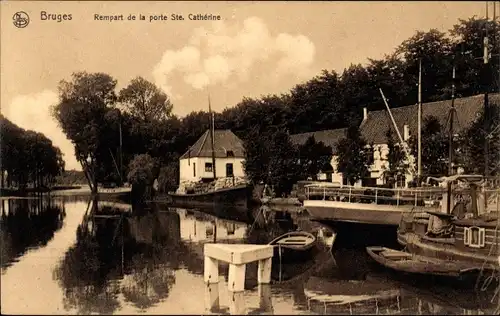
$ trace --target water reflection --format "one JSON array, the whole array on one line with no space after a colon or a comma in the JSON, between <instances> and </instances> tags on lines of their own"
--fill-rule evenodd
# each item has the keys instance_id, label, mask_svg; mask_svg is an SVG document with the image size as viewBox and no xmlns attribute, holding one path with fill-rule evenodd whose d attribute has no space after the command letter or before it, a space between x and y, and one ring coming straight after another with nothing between
<instances>
[{"instance_id":1,"label":"water reflection","mask_svg":"<svg viewBox=\"0 0 500 316\"><path fill-rule=\"evenodd\" d=\"M1 200L0 239L1 263L2 273L4 273L6 268L10 266L29 249L31 249L45 246L53 237L55 233L62 227L63 221L66 214L63 200L53 200L46 198L35 198L31 199L17 199Z\"/></svg>"},{"instance_id":2,"label":"water reflection","mask_svg":"<svg viewBox=\"0 0 500 316\"><path fill-rule=\"evenodd\" d=\"M210 313L223 314L254 314L365 313L369 314L450 313L492 313L491 296L484 300L472 299L475 294L444 286L416 284L373 268L364 249L330 249L335 236L324 227L305 218L303 214L278 212L265 208L254 210L254 221L241 221L227 213L225 220L198 210L175 209L152 205L146 208L133 208L127 204L83 200L70 197L63 200L4 200L2 206L1 232L2 258L2 313L86 313L109 314L113 313L194 314ZM273 263L272 285L257 286L257 264L248 266L244 292L235 294L227 290L227 266L220 266L220 284L207 286L203 281L203 245L208 242L265 244L281 234L296 229L309 231L318 236L318 252L304 263L285 263L281 266Z\"/></svg>"}]
</instances>

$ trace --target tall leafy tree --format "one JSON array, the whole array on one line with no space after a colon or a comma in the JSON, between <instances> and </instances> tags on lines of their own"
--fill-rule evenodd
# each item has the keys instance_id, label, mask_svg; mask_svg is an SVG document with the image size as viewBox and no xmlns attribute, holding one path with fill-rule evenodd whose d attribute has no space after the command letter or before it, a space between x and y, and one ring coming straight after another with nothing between
<instances>
[{"instance_id":1,"label":"tall leafy tree","mask_svg":"<svg viewBox=\"0 0 500 316\"><path fill-rule=\"evenodd\" d=\"M304 178L310 177L314 180L317 180L317 177L320 172L327 172L332 171L331 161L332 159L332 148L326 145L322 142L317 142L313 136L310 136L303 145L299 146L298 150L299 154L299 163L300 169L303 173Z\"/></svg>"},{"instance_id":2,"label":"tall leafy tree","mask_svg":"<svg viewBox=\"0 0 500 316\"><path fill-rule=\"evenodd\" d=\"M499 120L497 119L488 133L484 129L485 116L483 112L479 118L464 132L460 144L460 148L461 150L460 157L467 173L474 173L483 174L485 170L486 159L484 150L485 142L488 146L488 161L489 175L494 176L498 175L500 172L500 167L499 163L500 159L500 127ZM500 118L500 105L496 104L490 104L490 119L492 118Z\"/></svg>"},{"instance_id":3,"label":"tall leafy tree","mask_svg":"<svg viewBox=\"0 0 500 316\"><path fill-rule=\"evenodd\" d=\"M448 150L449 146L448 135L444 128L436 117L431 116L424 119L422 126L422 151L421 155L422 159L422 171L423 175L433 176L437 176L445 174L448 175ZM418 145L416 137L412 136L409 141L411 150L413 156L417 158L418 152Z\"/></svg>"},{"instance_id":4,"label":"tall leafy tree","mask_svg":"<svg viewBox=\"0 0 500 316\"><path fill-rule=\"evenodd\" d=\"M432 28L427 32L418 31L415 35L405 41L397 48L396 54L405 61L405 70L408 84L415 86L418 82L419 66L420 59L422 62L422 76L423 80L422 89L422 100L425 102L444 99L450 97L446 92L451 80L452 58L452 43L445 33ZM413 91L412 98L414 104L417 99L417 91Z\"/></svg>"},{"instance_id":5,"label":"tall leafy tree","mask_svg":"<svg viewBox=\"0 0 500 316\"><path fill-rule=\"evenodd\" d=\"M259 133L256 129L253 130L245 137L243 142L245 154L245 160L243 163L244 170L246 175L251 182L255 184L265 183L269 183L269 165L272 153L269 147L272 135L269 132L265 133Z\"/></svg>"},{"instance_id":6,"label":"tall leafy tree","mask_svg":"<svg viewBox=\"0 0 500 316\"><path fill-rule=\"evenodd\" d=\"M387 143L388 151L386 159L387 159L388 165L384 171L384 175L390 183L395 183L405 175L409 167L406 157L405 153L401 145L396 142L392 132L389 128L386 133L386 139Z\"/></svg>"},{"instance_id":7,"label":"tall leafy tree","mask_svg":"<svg viewBox=\"0 0 500 316\"><path fill-rule=\"evenodd\" d=\"M344 112L342 106L343 105L340 91L340 82L338 74L334 71L323 70L321 74L306 82L295 86L291 91L291 101L289 113L289 122L292 123L287 126L292 133L299 133L325 129L335 128L345 124Z\"/></svg>"},{"instance_id":8,"label":"tall leafy tree","mask_svg":"<svg viewBox=\"0 0 500 316\"><path fill-rule=\"evenodd\" d=\"M278 129L272 136L269 143L269 150L271 154L269 161L268 170L269 178L268 183L273 186L275 194L279 197L288 195L291 191L295 182L299 179L301 172L298 163L298 155L296 147L293 145L287 132Z\"/></svg>"},{"instance_id":9,"label":"tall leafy tree","mask_svg":"<svg viewBox=\"0 0 500 316\"><path fill-rule=\"evenodd\" d=\"M337 145L337 152L338 156L337 161L338 164L337 171L342 173L349 183L353 185L358 181L369 176L369 169L373 162L373 147L364 140L357 126L352 126L347 129L345 137L340 140Z\"/></svg>"},{"instance_id":10,"label":"tall leafy tree","mask_svg":"<svg viewBox=\"0 0 500 316\"><path fill-rule=\"evenodd\" d=\"M171 117L173 106L168 96L159 88L154 84L141 77L137 77L132 80L127 87L123 88L119 93L119 100L133 116L143 121L153 121L164 120Z\"/></svg>"},{"instance_id":11,"label":"tall leafy tree","mask_svg":"<svg viewBox=\"0 0 500 316\"><path fill-rule=\"evenodd\" d=\"M484 18L473 17L466 20L462 19L450 30L453 45L452 49L456 60L457 74L457 95L464 96L479 94L485 91L481 84L482 70L484 66L484 37L488 29L489 49L491 56L498 56L500 39L500 21L488 21ZM489 58L491 69L495 70L492 76L487 79L491 83L489 87L489 92L498 92L500 85L498 71L500 66L498 58Z\"/></svg>"},{"instance_id":12,"label":"tall leafy tree","mask_svg":"<svg viewBox=\"0 0 500 316\"><path fill-rule=\"evenodd\" d=\"M99 166L103 166L102 162L106 157L110 157L109 152L110 145L103 140L106 136L105 130L109 127L106 120L106 114L115 103L117 99L115 92L116 80L104 73L96 73L78 72L73 74L71 81L61 81L59 88L59 103L55 105L53 114L66 135L74 143L76 158L81 164L93 191L97 192L97 184L98 180L97 175Z\"/></svg>"}]
</instances>

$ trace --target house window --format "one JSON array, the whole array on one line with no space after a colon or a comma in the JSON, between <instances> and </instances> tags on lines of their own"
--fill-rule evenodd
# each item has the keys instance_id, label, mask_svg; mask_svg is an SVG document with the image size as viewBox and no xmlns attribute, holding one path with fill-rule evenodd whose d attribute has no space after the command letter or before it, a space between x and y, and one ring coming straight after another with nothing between
<instances>
[{"instance_id":1,"label":"house window","mask_svg":"<svg viewBox=\"0 0 500 316\"><path fill-rule=\"evenodd\" d=\"M230 177L234 176L233 169L233 164L231 163L227 163L226 166L226 177Z\"/></svg>"},{"instance_id":2,"label":"house window","mask_svg":"<svg viewBox=\"0 0 500 316\"><path fill-rule=\"evenodd\" d=\"M196 177L196 163L193 163L193 177Z\"/></svg>"},{"instance_id":3,"label":"house window","mask_svg":"<svg viewBox=\"0 0 500 316\"><path fill-rule=\"evenodd\" d=\"M474 248L481 248L485 246L485 230L486 229L477 227L473 226L475 227L464 228L464 244L467 246Z\"/></svg>"},{"instance_id":4,"label":"house window","mask_svg":"<svg viewBox=\"0 0 500 316\"><path fill-rule=\"evenodd\" d=\"M213 164L211 163L205 163L205 172L212 172L213 170Z\"/></svg>"},{"instance_id":5,"label":"house window","mask_svg":"<svg viewBox=\"0 0 500 316\"><path fill-rule=\"evenodd\" d=\"M234 152L232 150L228 150L227 152L226 150L226 156L229 157L234 157Z\"/></svg>"}]
</instances>

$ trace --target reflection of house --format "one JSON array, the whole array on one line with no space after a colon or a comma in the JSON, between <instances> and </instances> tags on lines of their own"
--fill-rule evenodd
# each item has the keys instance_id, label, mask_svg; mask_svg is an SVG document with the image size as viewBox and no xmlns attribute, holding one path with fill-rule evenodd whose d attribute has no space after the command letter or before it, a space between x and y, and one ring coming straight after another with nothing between
<instances>
[{"instance_id":1,"label":"reflection of house","mask_svg":"<svg viewBox=\"0 0 500 316\"><path fill-rule=\"evenodd\" d=\"M244 177L243 160L244 162L244 151L243 142L233 133L229 130L214 130L214 137L215 167L216 177ZM184 155L180 156L180 181L198 181L204 179L214 179L213 169L211 133L207 130Z\"/></svg>"},{"instance_id":2,"label":"reflection of house","mask_svg":"<svg viewBox=\"0 0 500 316\"><path fill-rule=\"evenodd\" d=\"M233 222L229 222L221 220L217 220L216 222L198 220L191 216L181 217L181 239L195 242L212 241L214 238L214 233L216 233L216 240L233 240L244 239L246 232L247 225Z\"/></svg>"},{"instance_id":3,"label":"reflection of house","mask_svg":"<svg viewBox=\"0 0 500 316\"><path fill-rule=\"evenodd\" d=\"M360 125L360 132L367 143L374 145L374 162L371 168L371 177L362 182L366 185L384 184L384 170L388 166L387 157L388 150L387 146L386 133L388 129L392 130L394 139L398 142L398 137L387 109L369 112L365 107L363 113L363 119ZM469 128L474 121L479 117L484 105L484 94L475 96L455 99L455 109L456 107L454 131L458 134ZM335 152L335 144L344 137L345 129L334 129L336 130L319 131L312 133L297 134L290 137L295 144L303 144L313 134L317 141L322 141L327 145L331 146L334 152L334 156L332 160L332 166L334 170L331 176L322 175L321 178L345 184L347 179L343 179L342 174L337 172ZM390 109L403 139L408 142L409 137L418 133L418 104ZM447 100L422 104L422 114L423 120L432 116L437 118L443 127L449 127L449 115L451 100ZM407 186L409 181L413 180L413 175L408 172L400 186ZM500 94L490 94L490 103L500 103ZM411 163L416 164L416 157L411 157Z\"/></svg>"}]
</instances>

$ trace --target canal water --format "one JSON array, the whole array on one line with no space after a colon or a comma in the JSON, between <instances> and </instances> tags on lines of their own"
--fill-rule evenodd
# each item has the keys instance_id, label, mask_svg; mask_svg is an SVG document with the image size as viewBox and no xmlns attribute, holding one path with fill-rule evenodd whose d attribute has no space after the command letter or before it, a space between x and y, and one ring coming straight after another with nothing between
<instances>
[{"instance_id":1,"label":"canal water","mask_svg":"<svg viewBox=\"0 0 500 316\"><path fill-rule=\"evenodd\" d=\"M380 268L371 262L363 249L343 248L331 243L333 238L329 229L309 221L305 216L287 216L269 209L256 211L258 220L248 221L217 217L201 211L172 208L156 205L143 209L133 209L130 205L99 201L91 201L84 196L35 199L1 199L1 313L6 314L228 314L234 313L255 314L491 314L497 307L496 298L492 304L490 293L480 292L405 278ZM307 260L297 263L273 263L272 285L259 286L256 281L257 265L248 265L244 292L234 294L227 290L228 266L220 265L220 284L208 286L203 281L203 245L208 242L265 244L278 235L296 229L307 230L319 236L318 247Z\"/></svg>"}]
</instances>

